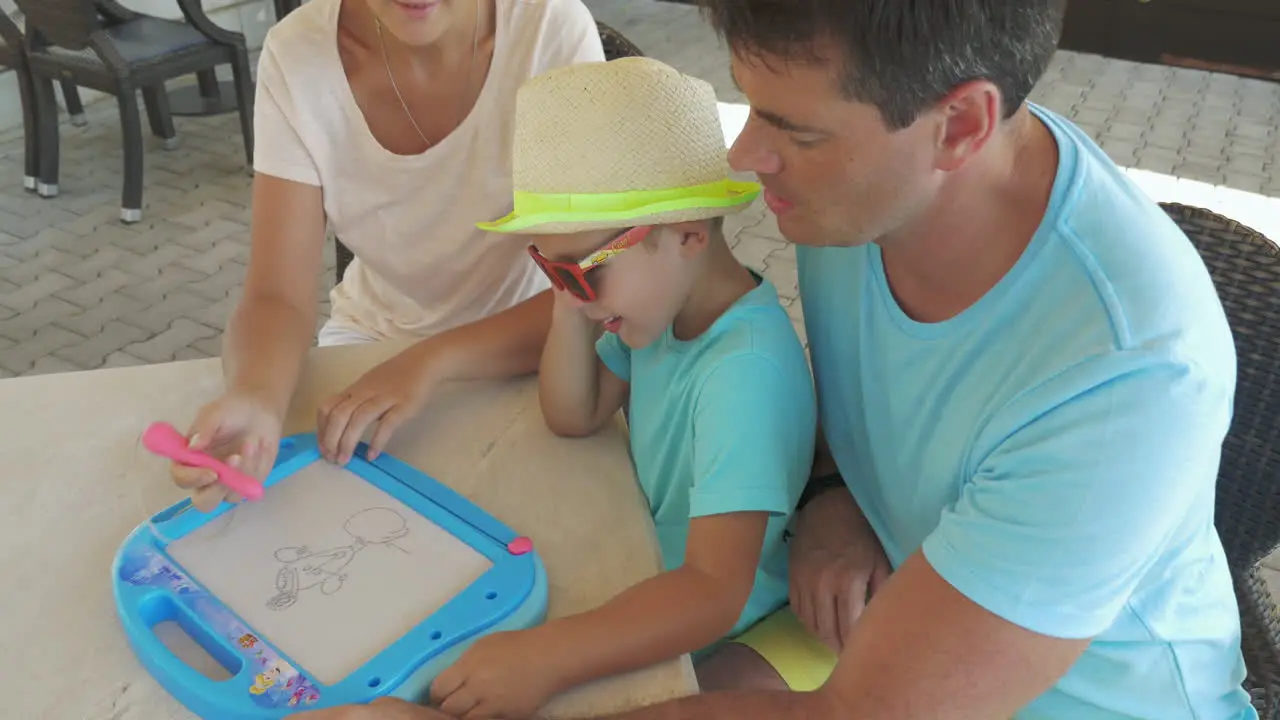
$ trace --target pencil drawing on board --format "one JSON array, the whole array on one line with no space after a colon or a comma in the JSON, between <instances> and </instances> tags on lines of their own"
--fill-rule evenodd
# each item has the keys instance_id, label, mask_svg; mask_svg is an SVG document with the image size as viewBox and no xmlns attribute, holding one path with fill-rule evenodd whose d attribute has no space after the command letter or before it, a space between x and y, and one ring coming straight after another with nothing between
<instances>
[{"instance_id":1,"label":"pencil drawing on board","mask_svg":"<svg viewBox=\"0 0 1280 720\"><path fill-rule=\"evenodd\" d=\"M331 595L339 591L348 578L348 567L357 554L372 545L387 547L406 554L411 554L394 542L409 534L404 517L397 511L382 506L362 510L348 517L343 526L345 531L353 539L350 544L317 551L304 546L286 546L275 549L274 558L283 564L276 575L275 594L265 603L270 610L283 610L295 604L301 592L318 587L322 594Z\"/></svg>"}]
</instances>

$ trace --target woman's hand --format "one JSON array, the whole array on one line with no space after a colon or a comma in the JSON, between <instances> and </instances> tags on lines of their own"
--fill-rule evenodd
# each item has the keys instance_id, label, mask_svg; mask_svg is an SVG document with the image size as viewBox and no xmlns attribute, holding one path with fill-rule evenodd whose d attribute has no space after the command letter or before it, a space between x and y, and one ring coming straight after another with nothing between
<instances>
[{"instance_id":1,"label":"woman's hand","mask_svg":"<svg viewBox=\"0 0 1280 720\"><path fill-rule=\"evenodd\" d=\"M794 612L804 625L837 654L841 651L845 639L870 597L887 578L891 571L889 562L880 543L848 491L834 488L816 497L797 516L795 533L790 544L790 601Z\"/></svg>"},{"instance_id":2,"label":"woman's hand","mask_svg":"<svg viewBox=\"0 0 1280 720\"><path fill-rule=\"evenodd\" d=\"M317 409L317 436L321 452L328 461L343 465L350 461L357 445L369 427L376 423L376 428L369 442L368 459L372 460L383 451L397 428L420 412L436 383L437 374L433 366L433 343L425 341L410 347L371 369L344 391L325 400Z\"/></svg>"},{"instance_id":3,"label":"woman's hand","mask_svg":"<svg viewBox=\"0 0 1280 720\"><path fill-rule=\"evenodd\" d=\"M202 451L246 472L264 481L274 465L281 437L282 421L265 402L249 393L230 391L199 410L188 434L190 449ZM224 500L237 503L241 498L219 482L213 471L172 462L170 466L171 477L178 486L192 491L192 503L196 508L208 512Z\"/></svg>"},{"instance_id":4,"label":"woman's hand","mask_svg":"<svg viewBox=\"0 0 1280 720\"><path fill-rule=\"evenodd\" d=\"M453 664L437 677L430 688L431 701L445 714L467 720L487 720L493 718L505 720L521 720L533 717L561 687L555 672L554 647L541 639L537 628L523 631L496 633L482 637Z\"/></svg>"}]
</instances>

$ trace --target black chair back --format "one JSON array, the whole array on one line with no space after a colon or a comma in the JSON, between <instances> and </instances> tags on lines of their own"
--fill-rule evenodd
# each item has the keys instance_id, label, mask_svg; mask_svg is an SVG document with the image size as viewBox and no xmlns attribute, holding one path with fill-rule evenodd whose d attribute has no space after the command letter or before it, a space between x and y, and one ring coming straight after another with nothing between
<instances>
[{"instance_id":1,"label":"black chair back","mask_svg":"<svg viewBox=\"0 0 1280 720\"><path fill-rule=\"evenodd\" d=\"M0 49L0 59L4 58L6 54L15 54L23 52L23 34L14 17L21 18L20 14L7 3L0 0L0 44L7 46L7 51Z\"/></svg>"},{"instance_id":2,"label":"black chair back","mask_svg":"<svg viewBox=\"0 0 1280 720\"><path fill-rule=\"evenodd\" d=\"M1225 310L1235 342L1237 354L1237 383L1232 424L1225 440L1218 479L1215 522L1229 562L1242 617L1243 646L1248 673L1247 685L1264 719L1280 717L1280 615L1259 569L1259 563L1280 546L1280 250L1274 242L1246 226L1209 210L1167 202L1161 205L1191 240L1207 266Z\"/></svg>"},{"instance_id":3,"label":"black chair back","mask_svg":"<svg viewBox=\"0 0 1280 720\"><path fill-rule=\"evenodd\" d=\"M101 27L101 22L94 0L15 0L26 17L26 28L34 47L50 44L73 51L88 48L93 33Z\"/></svg>"}]
</instances>

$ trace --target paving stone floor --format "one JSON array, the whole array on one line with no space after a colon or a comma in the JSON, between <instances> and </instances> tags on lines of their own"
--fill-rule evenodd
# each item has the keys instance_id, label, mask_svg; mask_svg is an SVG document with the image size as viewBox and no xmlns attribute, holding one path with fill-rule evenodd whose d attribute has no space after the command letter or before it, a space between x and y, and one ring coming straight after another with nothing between
<instances>
[{"instance_id":1,"label":"paving stone floor","mask_svg":"<svg viewBox=\"0 0 1280 720\"><path fill-rule=\"evenodd\" d=\"M237 296L247 260L250 186L235 114L206 118L176 118L181 146L166 152L157 139L149 137L145 162L144 221L128 226L117 222L121 155L116 104L109 101L89 105L87 127L62 126L61 196L45 201L22 191L22 140L19 130L0 137L0 351L0 378L207 357L217 354L224 321ZM1060 51L1032 99L1075 119L1122 165L1268 197L1280 197L1280 84L1196 71L1143 65ZM645 0L586 0L599 19L619 29L649 54L712 83L723 102L743 102L729 76L726 52L692 6ZM798 322L794 256L762 207L756 204L731 224L736 254L775 281ZM319 301L324 309L334 261L329 247Z\"/></svg>"}]
</instances>

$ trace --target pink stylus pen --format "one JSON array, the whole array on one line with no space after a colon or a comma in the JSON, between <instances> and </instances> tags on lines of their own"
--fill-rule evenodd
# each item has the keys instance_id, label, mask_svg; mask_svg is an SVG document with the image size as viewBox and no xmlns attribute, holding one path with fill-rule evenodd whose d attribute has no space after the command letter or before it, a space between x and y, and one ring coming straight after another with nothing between
<instances>
[{"instance_id":1,"label":"pink stylus pen","mask_svg":"<svg viewBox=\"0 0 1280 720\"><path fill-rule=\"evenodd\" d=\"M251 500L262 499L263 487L255 478L220 461L205 453L189 449L187 438L169 423L157 422L150 425L143 434L142 443L151 452L183 464L210 469L216 473L220 482L246 499Z\"/></svg>"}]
</instances>

